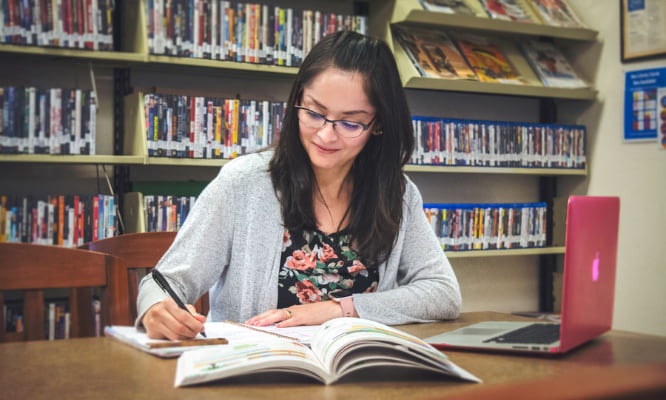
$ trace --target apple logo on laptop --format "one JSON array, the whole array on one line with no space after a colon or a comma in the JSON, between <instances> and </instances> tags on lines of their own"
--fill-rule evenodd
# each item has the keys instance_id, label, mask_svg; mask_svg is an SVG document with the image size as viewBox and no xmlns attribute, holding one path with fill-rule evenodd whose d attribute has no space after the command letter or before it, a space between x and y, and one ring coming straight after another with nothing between
<instances>
[{"instance_id":1,"label":"apple logo on laptop","mask_svg":"<svg viewBox=\"0 0 666 400\"><path fill-rule=\"evenodd\" d=\"M598 281L599 277L599 251L597 251L594 258L592 266L592 278L594 282Z\"/></svg>"}]
</instances>

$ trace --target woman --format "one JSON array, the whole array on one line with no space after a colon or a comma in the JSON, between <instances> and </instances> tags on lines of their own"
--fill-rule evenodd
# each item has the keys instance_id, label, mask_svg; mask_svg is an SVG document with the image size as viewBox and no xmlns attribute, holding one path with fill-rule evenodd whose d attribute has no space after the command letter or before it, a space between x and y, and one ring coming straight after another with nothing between
<instances>
[{"instance_id":1,"label":"woman","mask_svg":"<svg viewBox=\"0 0 666 400\"><path fill-rule=\"evenodd\" d=\"M209 289L212 321L232 320L260 326L277 323L280 327L317 324L341 316L358 316L390 324L457 318L461 301L457 280L423 212L420 192L401 171L414 149L411 119L393 55L385 43L347 30L326 36L312 49L302 65L291 90L277 149L244 156L227 163L202 193L177 238L157 266L181 298L190 304ZM148 276L142 280L139 291L137 324L144 324L150 337L176 339L191 337L202 331L205 317L181 310Z\"/></svg>"}]
</instances>

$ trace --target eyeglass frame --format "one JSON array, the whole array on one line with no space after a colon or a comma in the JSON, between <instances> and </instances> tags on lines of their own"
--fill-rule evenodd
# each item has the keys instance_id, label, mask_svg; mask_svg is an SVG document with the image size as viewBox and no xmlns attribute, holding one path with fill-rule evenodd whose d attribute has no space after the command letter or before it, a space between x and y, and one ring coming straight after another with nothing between
<instances>
[{"instance_id":1,"label":"eyeglass frame","mask_svg":"<svg viewBox=\"0 0 666 400\"><path fill-rule=\"evenodd\" d=\"M302 110L321 116L324 120L323 124L317 129L321 129L325 127L327 123L331 123L333 129L336 133L340 134L340 132L335 129L335 122L345 122L357 124L362 125L363 129L358 135L354 136L348 136L340 135L348 138L355 138L360 136L369 129L371 125L374 121L377 116L373 117L371 121L367 124L358 121L344 120L346 119L331 120L327 118L322 114L305 107L297 105L293 105L296 110ZM298 118L298 111L297 116Z\"/></svg>"}]
</instances>

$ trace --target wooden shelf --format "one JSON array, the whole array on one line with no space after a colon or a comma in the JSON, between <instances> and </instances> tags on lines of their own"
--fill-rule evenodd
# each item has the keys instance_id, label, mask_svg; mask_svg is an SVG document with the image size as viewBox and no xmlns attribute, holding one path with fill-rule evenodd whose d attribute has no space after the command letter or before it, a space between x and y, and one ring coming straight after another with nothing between
<instances>
[{"instance_id":1,"label":"wooden shelf","mask_svg":"<svg viewBox=\"0 0 666 400\"><path fill-rule=\"evenodd\" d=\"M255 73L276 74L290 76L295 76L298 72L298 68L294 67L238 62L222 60L217 60L197 58L191 58L157 55L147 55L147 62L157 64L163 64L192 67L217 68L228 70L235 70Z\"/></svg>"},{"instance_id":2,"label":"wooden shelf","mask_svg":"<svg viewBox=\"0 0 666 400\"><path fill-rule=\"evenodd\" d=\"M377 15L379 21L390 21L390 25L427 25L460 30L471 30L512 36L545 37L578 41L597 41L598 32L588 28L570 28L547 25L543 24L535 12L528 6L525 10L534 23L517 22L491 19L478 2L468 2L475 15L450 14L425 10L418 0L393 0L380 5L372 13Z\"/></svg>"},{"instance_id":3,"label":"wooden shelf","mask_svg":"<svg viewBox=\"0 0 666 400\"><path fill-rule=\"evenodd\" d=\"M543 85L514 43L504 40L495 40L511 64L524 81L525 85L475 81L469 80L453 80L422 77L412 63L402 46L392 39L393 50L398 67L400 71L403 86L408 89L417 89L501 95L541 98L566 99L573 100L594 100L598 92L592 88L567 88L547 87Z\"/></svg>"},{"instance_id":4,"label":"wooden shelf","mask_svg":"<svg viewBox=\"0 0 666 400\"><path fill-rule=\"evenodd\" d=\"M595 99L597 90L589 88L562 88L548 87L536 85L519 85L472 81L466 80L452 80L440 79L416 76L410 76L403 80L404 87L408 89L419 89L445 91L504 95L528 97L579 100L591 100Z\"/></svg>"},{"instance_id":5,"label":"wooden shelf","mask_svg":"<svg viewBox=\"0 0 666 400\"><path fill-rule=\"evenodd\" d=\"M97 165L101 164L112 165L140 165L145 163L145 157L134 155L69 155L25 154L4 154L0 156L0 162L17 163L38 163L61 164L84 164Z\"/></svg>"},{"instance_id":6,"label":"wooden shelf","mask_svg":"<svg viewBox=\"0 0 666 400\"><path fill-rule=\"evenodd\" d=\"M587 169L546 168L515 168L493 167L456 166L424 165L419 165L409 164L404 167L404 171L409 172L442 173L466 173L489 174L502 174L525 175L549 176L553 175L558 176L583 176L587 175Z\"/></svg>"},{"instance_id":7,"label":"wooden shelf","mask_svg":"<svg viewBox=\"0 0 666 400\"><path fill-rule=\"evenodd\" d=\"M558 246L556 247L534 248L508 249L484 250L454 251L446 251L445 253L448 258L465 258L486 257L509 256L523 256L542 255L565 254L565 246Z\"/></svg>"},{"instance_id":8,"label":"wooden shelf","mask_svg":"<svg viewBox=\"0 0 666 400\"><path fill-rule=\"evenodd\" d=\"M411 24L426 25L482 31L524 36L543 37L581 41L595 41L599 32L586 28L567 28L534 23L525 23L508 21L472 16L448 14L428 11L421 9L413 9L401 18L396 19L391 23L398 24Z\"/></svg>"},{"instance_id":9,"label":"wooden shelf","mask_svg":"<svg viewBox=\"0 0 666 400\"><path fill-rule=\"evenodd\" d=\"M111 64L145 63L147 59L147 55L139 53L131 52L101 51L82 50L63 48L42 47L34 46L24 46L0 44L0 52L6 53L32 55L55 58L57 57L70 58L75 58L84 60L99 61L107 62Z\"/></svg>"},{"instance_id":10,"label":"wooden shelf","mask_svg":"<svg viewBox=\"0 0 666 400\"><path fill-rule=\"evenodd\" d=\"M231 160L225 159L208 159L186 158L178 158L156 157L148 157L146 165L173 166L181 166L204 167L220 167Z\"/></svg>"}]
</instances>

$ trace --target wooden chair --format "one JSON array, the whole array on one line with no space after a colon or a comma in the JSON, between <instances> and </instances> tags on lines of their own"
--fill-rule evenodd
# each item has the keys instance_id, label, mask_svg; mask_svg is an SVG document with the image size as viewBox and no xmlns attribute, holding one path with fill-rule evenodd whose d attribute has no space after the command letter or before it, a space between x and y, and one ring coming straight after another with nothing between
<instances>
[{"instance_id":1,"label":"wooden chair","mask_svg":"<svg viewBox=\"0 0 666 400\"><path fill-rule=\"evenodd\" d=\"M130 302L130 312L133 322L137 316L136 300L138 293L138 281L154 267L173 242L177 232L145 232L126 234L87 243L80 247L86 249L113 255L123 260L127 268ZM195 304L198 312L205 315L208 313L208 295L204 294Z\"/></svg>"},{"instance_id":2,"label":"wooden chair","mask_svg":"<svg viewBox=\"0 0 666 400\"><path fill-rule=\"evenodd\" d=\"M45 301L44 290L69 288L70 337L94 336L94 327L92 311L92 287L102 288L101 300L102 304L101 321L103 325L127 325L131 323L125 269L121 259L106 254L76 249L23 243L0 243L0 304L4 304L4 291L23 291L23 333L9 334L5 331L6 320L3 309L0 309L0 341L15 340L34 340L45 339ZM79 291L85 287L89 292ZM81 296L86 292L90 296Z\"/></svg>"}]
</instances>

